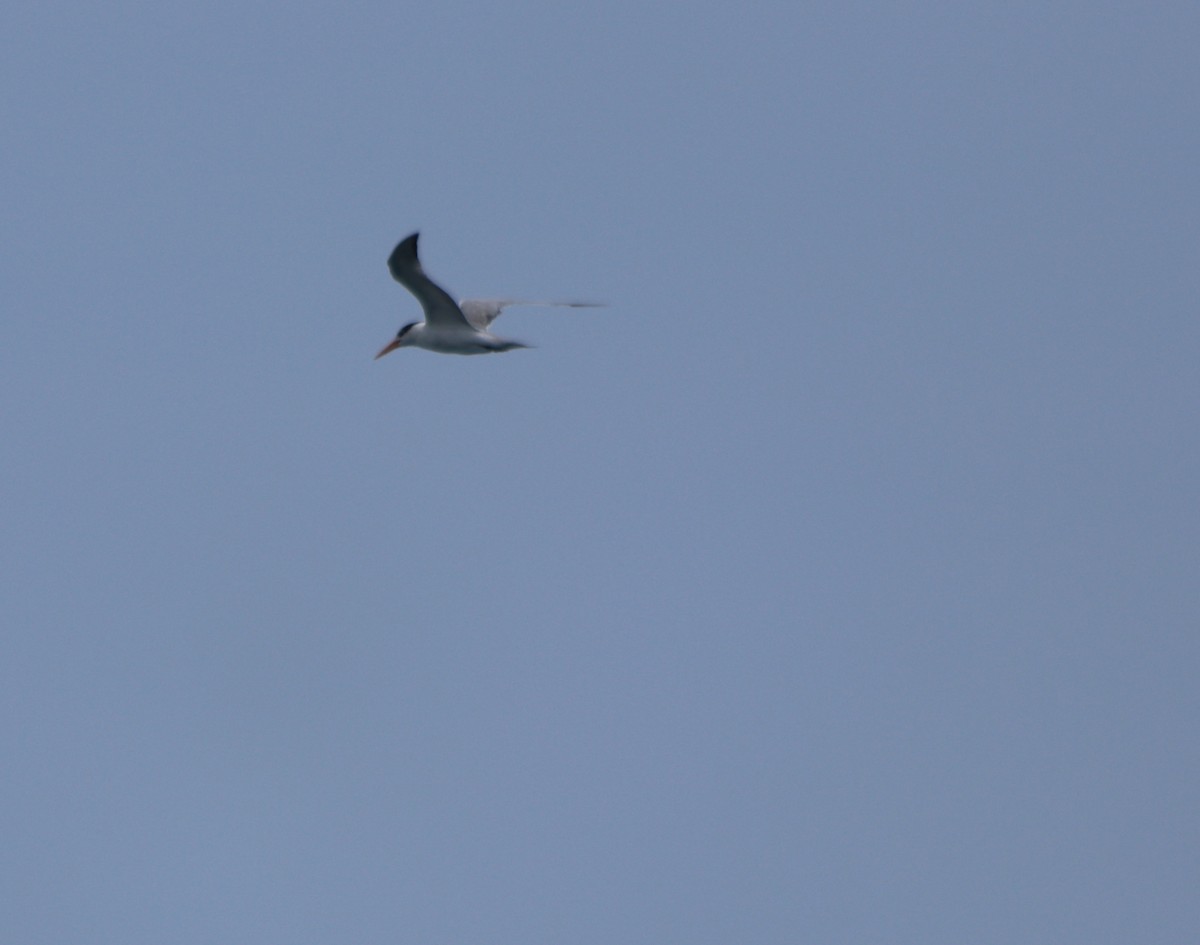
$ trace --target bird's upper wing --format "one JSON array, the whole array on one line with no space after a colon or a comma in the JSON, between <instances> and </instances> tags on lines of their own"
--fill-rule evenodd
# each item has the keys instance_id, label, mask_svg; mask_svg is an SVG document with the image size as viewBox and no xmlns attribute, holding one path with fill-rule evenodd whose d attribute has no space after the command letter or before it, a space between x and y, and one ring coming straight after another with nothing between
<instances>
[{"instance_id":1,"label":"bird's upper wing","mask_svg":"<svg viewBox=\"0 0 1200 945\"><path fill-rule=\"evenodd\" d=\"M471 325L480 330L485 330L502 312L506 307L519 305L530 306L581 307L601 307L604 303L569 301L541 301L514 299L463 299L458 304L459 308Z\"/></svg>"},{"instance_id":2,"label":"bird's upper wing","mask_svg":"<svg viewBox=\"0 0 1200 945\"><path fill-rule=\"evenodd\" d=\"M472 328L471 324L452 297L425 274L418 259L417 250L418 234L414 233L396 246L388 260L388 266L393 278L414 295L423 308L427 325L445 328Z\"/></svg>"}]
</instances>

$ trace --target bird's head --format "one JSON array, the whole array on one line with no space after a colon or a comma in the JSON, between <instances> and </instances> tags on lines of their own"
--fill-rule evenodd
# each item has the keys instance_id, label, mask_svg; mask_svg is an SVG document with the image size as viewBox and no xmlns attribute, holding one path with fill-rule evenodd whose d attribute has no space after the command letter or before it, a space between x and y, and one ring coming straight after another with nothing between
<instances>
[{"instance_id":1,"label":"bird's head","mask_svg":"<svg viewBox=\"0 0 1200 945\"><path fill-rule=\"evenodd\" d=\"M414 340L409 331L420 323L412 322L402 327L394 338L377 353L374 359L378 359L391 352L400 348L414 344Z\"/></svg>"}]
</instances>

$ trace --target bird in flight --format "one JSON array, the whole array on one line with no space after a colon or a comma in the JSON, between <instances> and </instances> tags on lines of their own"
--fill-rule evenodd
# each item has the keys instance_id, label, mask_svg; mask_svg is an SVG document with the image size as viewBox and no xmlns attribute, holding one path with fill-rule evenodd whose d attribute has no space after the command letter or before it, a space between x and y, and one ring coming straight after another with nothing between
<instances>
[{"instance_id":1,"label":"bird in flight","mask_svg":"<svg viewBox=\"0 0 1200 945\"><path fill-rule=\"evenodd\" d=\"M602 303L559 301L534 301L514 299L465 299L458 302L425 274L417 255L418 233L414 233L398 243L387 261L393 278L412 293L424 309L425 321L405 324L392 340L377 353L376 359L400 348L414 346L441 353L466 355L500 352L531 346L519 342L498 337L489 331L490 325L506 307L517 305L583 307L596 307Z\"/></svg>"}]
</instances>

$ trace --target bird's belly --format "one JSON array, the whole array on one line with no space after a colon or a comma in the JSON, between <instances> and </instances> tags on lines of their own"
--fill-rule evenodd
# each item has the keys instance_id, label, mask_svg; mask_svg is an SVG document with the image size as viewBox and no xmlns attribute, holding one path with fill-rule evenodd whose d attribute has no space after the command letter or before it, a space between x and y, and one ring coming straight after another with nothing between
<instances>
[{"instance_id":1,"label":"bird's belly","mask_svg":"<svg viewBox=\"0 0 1200 945\"><path fill-rule=\"evenodd\" d=\"M419 339L419 346L438 353L469 355L490 353L496 350L496 343L488 336L474 331L425 331Z\"/></svg>"},{"instance_id":2,"label":"bird's belly","mask_svg":"<svg viewBox=\"0 0 1200 945\"><path fill-rule=\"evenodd\" d=\"M431 351L439 353L467 355L490 353L495 349L469 337L460 339L456 338L443 338L427 340L422 346Z\"/></svg>"}]
</instances>

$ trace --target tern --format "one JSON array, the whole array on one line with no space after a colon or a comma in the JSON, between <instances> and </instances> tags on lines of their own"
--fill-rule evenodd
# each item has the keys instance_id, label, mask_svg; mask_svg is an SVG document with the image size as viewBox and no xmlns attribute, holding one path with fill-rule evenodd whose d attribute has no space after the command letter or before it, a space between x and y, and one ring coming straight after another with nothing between
<instances>
[{"instance_id":1,"label":"tern","mask_svg":"<svg viewBox=\"0 0 1200 945\"><path fill-rule=\"evenodd\" d=\"M456 302L453 297L426 275L419 261L417 253L418 233L414 233L398 243L387 261L392 276L416 298L424 310L425 321L405 324L392 340L377 353L376 359L400 348L414 346L441 353L466 355L502 352L530 346L517 341L501 338L491 333L488 328L506 307L518 305L578 307L596 307L602 303L567 301L535 301L515 299L466 299Z\"/></svg>"}]
</instances>

